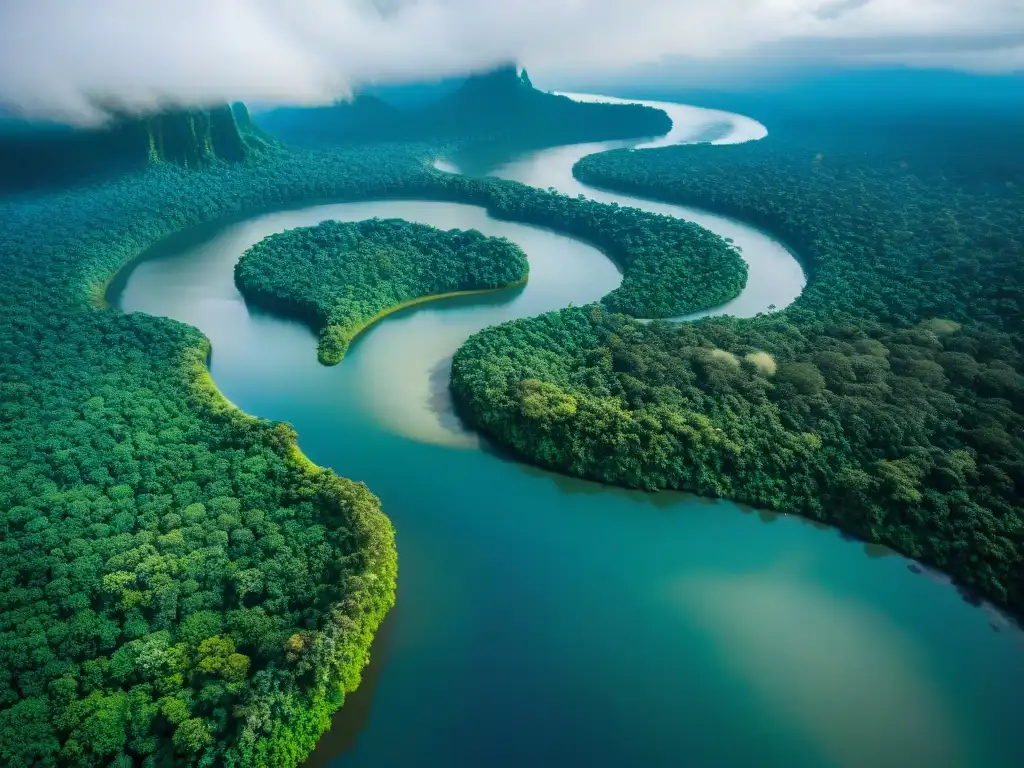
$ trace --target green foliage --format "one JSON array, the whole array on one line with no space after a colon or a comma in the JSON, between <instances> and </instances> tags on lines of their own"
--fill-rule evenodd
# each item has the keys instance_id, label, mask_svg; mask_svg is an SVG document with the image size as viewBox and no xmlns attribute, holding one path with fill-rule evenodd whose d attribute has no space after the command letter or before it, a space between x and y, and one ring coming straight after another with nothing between
<instances>
[{"instance_id":1,"label":"green foliage","mask_svg":"<svg viewBox=\"0 0 1024 768\"><path fill-rule=\"evenodd\" d=\"M400 187L412 196L481 205L495 218L541 226L583 240L602 250L623 272L622 284L602 299L606 305L618 311L640 317L668 317L714 307L737 296L747 281L747 268L737 250L724 239L695 224L671 217L613 204L601 204L579 196L575 198L511 181L429 172L420 177L410 177Z\"/></svg>"},{"instance_id":2,"label":"green foliage","mask_svg":"<svg viewBox=\"0 0 1024 768\"><path fill-rule=\"evenodd\" d=\"M249 249L235 266L235 282L246 299L265 307L301 317L320 329L319 360L328 365L340 363L352 339L376 319L417 299L461 291L501 289L526 281L529 263L519 247L504 238L487 238L477 231L441 230L400 220L371 220L355 223L329 222L272 235Z\"/></svg>"},{"instance_id":3,"label":"green foliage","mask_svg":"<svg viewBox=\"0 0 1024 768\"><path fill-rule=\"evenodd\" d=\"M300 455L290 426L246 417L223 400L205 369L210 344L194 329L168 320L101 309L110 275L147 248L181 229L268 208L325 199L422 198L477 204L500 218L544 226L592 242L610 255L625 273L620 299L645 315L692 311L732 298L742 285L742 261L728 244L685 222L491 179L471 179L435 171L428 164L437 148L395 145L316 153L267 152L258 163L211 163L192 171L164 162L91 188L0 200L0 273L4 286L0 307L0 594L0 763L16 767L33 765L102 766L145 763L160 765L294 766L304 759L359 679L374 632L394 599L396 560L392 528L366 487L319 470ZM566 424L578 416L570 387L529 386L516 392L540 424ZM657 269L683 274L713 262L720 277L675 298L671 279L657 280ZM961 456L942 465L952 483L971 474ZM1013 385L1002 371L981 372L990 387ZM982 431L979 438L998 446L1000 434ZM630 277L644 263L650 279Z\"/></svg>"},{"instance_id":4,"label":"green foliage","mask_svg":"<svg viewBox=\"0 0 1024 768\"><path fill-rule=\"evenodd\" d=\"M945 569L966 586L1019 611L1024 610L1024 327L1024 239L1024 183L1016 166L946 174L944 155L880 142L876 151L815 150L814 138L798 137L725 147L697 146L588 156L574 170L581 180L611 189L717 210L761 225L798 248L811 278L803 295L785 312L744 320L717 318L686 325L641 324L597 306L571 309L489 328L472 337L454 356L452 390L468 420L527 458L561 471L630 487L683 489L822 519Z\"/></svg>"},{"instance_id":5,"label":"green foliage","mask_svg":"<svg viewBox=\"0 0 1024 768\"><path fill-rule=\"evenodd\" d=\"M91 188L1 200L0 274L5 286L0 313L0 618L0 763L13 766L44 764L95 766L152 757L159 764L295 765L304 759L360 676L374 631L393 600L396 565L392 528L365 487L315 469L295 449L295 433L288 426L246 417L226 403L213 386L205 366L210 344L195 329L163 319L96 310L111 274L147 247L183 228L275 206L328 199L425 198L482 205L501 218L546 226L602 247L625 271L657 250L667 263L697 261L703 253L682 247L701 230L667 217L582 200L493 179L470 179L430 169L428 147L382 146L320 153L268 152L259 163L222 164L190 172L168 163ZM707 255L742 263L725 241L709 240ZM713 290L672 311L698 309L723 298ZM565 402L540 403L559 418Z\"/></svg>"},{"instance_id":6,"label":"green foliage","mask_svg":"<svg viewBox=\"0 0 1024 768\"><path fill-rule=\"evenodd\" d=\"M283 156L262 166L242 164L189 173L169 165L86 190L0 201L5 226L0 255L5 292L0 308L0 578L0 761L5 766L54 765L95 766L153 761L162 765L237 765L298 764L360 676L375 629L393 600L396 564L392 528L365 487L316 469L298 454L292 429L242 415L215 392L204 365L209 342L188 326L142 315L127 316L93 307L94 287L148 245L183 227L272 204L353 192L357 176L387 180L407 155ZM287 643L298 633L310 649L297 655Z\"/></svg>"},{"instance_id":7,"label":"green foliage","mask_svg":"<svg viewBox=\"0 0 1024 768\"><path fill-rule=\"evenodd\" d=\"M174 731L173 742L178 751L187 754L196 754L211 746L215 742L205 721L200 718L190 718L180 723Z\"/></svg>"}]
</instances>

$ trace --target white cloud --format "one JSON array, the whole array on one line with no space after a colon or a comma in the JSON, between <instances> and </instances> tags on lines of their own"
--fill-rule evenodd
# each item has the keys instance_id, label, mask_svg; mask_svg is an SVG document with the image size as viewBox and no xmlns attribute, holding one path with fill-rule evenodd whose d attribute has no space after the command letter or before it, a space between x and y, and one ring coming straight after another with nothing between
<instances>
[{"instance_id":1,"label":"white cloud","mask_svg":"<svg viewBox=\"0 0 1024 768\"><path fill-rule=\"evenodd\" d=\"M96 115L92 105L98 98L141 110L167 103L207 103L229 99L326 104L361 84L447 76L515 59L543 72L546 80L606 72L680 56L721 63L755 58L760 50L792 51L818 61L831 59L831 49L842 50L842 61L877 61L992 71L1024 70L1024 0L504 0L66 0L3 0L0 4L0 99L30 115L85 120Z\"/></svg>"}]
</instances>

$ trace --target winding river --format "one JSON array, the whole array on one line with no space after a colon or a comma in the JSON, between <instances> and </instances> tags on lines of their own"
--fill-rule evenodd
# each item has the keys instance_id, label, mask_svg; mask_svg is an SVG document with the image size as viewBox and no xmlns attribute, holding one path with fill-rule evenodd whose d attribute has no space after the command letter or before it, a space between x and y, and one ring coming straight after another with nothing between
<instances>
[{"instance_id":1,"label":"winding river","mask_svg":"<svg viewBox=\"0 0 1024 768\"><path fill-rule=\"evenodd\" d=\"M1024 678L1024 636L997 613L965 602L948 583L882 548L843 539L836 531L800 519L674 493L644 494L601 487L524 466L493 451L452 417L446 386L451 354L470 333L496 322L596 300L619 283L617 268L590 246L537 228L489 219L481 209L457 204L397 201L313 206L180 233L155 248L112 284L111 301L122 309L175 318L201 328L213 341L212 374L224 394L246 412L295 424L302 449L314 461L370 485L396 526L400 561L398 603L379 633L365 677L311 757L309 766L623 766L1007 766L1024 764L1020 709ZM522 246L532 263L529 284L512 294L456 298L394 314L357 339L341 366L324 369L316 361L316 338L306 327L246 307L232 280L232 267L245 248L274 232L327 219L358 220L373 216L392 217L510 237ZM494 175L691 219L735 241L751 268L748 289L718 312L747 316L789 304L803 289L804 275L787 248L750 226L703 212L592 190L573 180L570 168L579 157L613 147L707 140L719 143L760 139L767 131L749 118L680 105L661 105L676 122L670 135L647 142L576 145L509 158L457 157L442 167L453 172Z\"/></svg>"}]
</instances>

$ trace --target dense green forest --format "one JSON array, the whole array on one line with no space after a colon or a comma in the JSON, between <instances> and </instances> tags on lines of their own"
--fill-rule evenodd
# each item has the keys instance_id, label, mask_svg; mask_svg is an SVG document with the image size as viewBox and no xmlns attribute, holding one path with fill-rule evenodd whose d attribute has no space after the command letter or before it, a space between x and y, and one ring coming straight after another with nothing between
<instances>
[{"instance_id":1,"label":"dense green forest","mask_svg":"<svg viewBox=\"0 0 1024 768\"><path fill-rule=\"evenodd\" d=\"M204 765L293 766L303 759L360 676L375 629L393 601L396 563L392 528L367 488L311 466L297 450L291 427L251 418L231 408L214 389L205 366L210 344L196 330L168 320L101 309L105 286L120 267L166 236L194 225L287 205L326 200L405 198L445 200L482 205L499 217L545 226L589 240L604 249L625 272L624 297L638 307L675 312L708 306L734 296L743 279L724 291L713 282L673 299L672 279L710 258L722 276L744 276L742 261L727 243L683 222L491 179L469 179L436 171L429 165L437 150L428 145L380 145L319 152L291 152L274 146L237 164L216 158L197 167L163 161L91 186L0 199L0 275L6 288L0 303L0 532L0 764L15 766Z\"/></svg>"},{"instance_id":2,"label":"dense green forest","mask_svg":"<svg viewBox=\"0 0 1024 768\"><path fill-rule=\"evenodd\" d=\"M320 108L281 108L257 116L259 125L283 141L296 146L320 146L365 141L430 141L483 143L520 147L542 147L591 141L663 135L671 129L671 121L663 111L640 105L619 105L579 102L535 89L524 70L521 74L513 64L468 78L459 88L432 103L402 110L371 94L358 95L353 101Z\"/></svg>"},{"instance_id":3,"label":"dense green forest","mask_svg":"<svg viewBox=\"0 0 1024 768\"><path fill-rule=\"evenodd\" d=\"M668 317L702 310L725 303L739 294L747 280L747 268L738 251L723 238L693 223L616 204L600 204L581 196L573 198L550 190L542 190L516 182L435 172L427 168L389 189L393 196L418 197L479 205L495 218L545 227L589 243L603 251L623 272L622 284L601 300L610 308L638 317Z\"/></svg>"},{"instance_id":4,"label":"dense green forest","mask_svg":"<svg viewBox=\"0 0 1024 768\"><path fill-rule=\"evenodd\" d=\"M710 209L757 223L797 248L810 277L803 295L784 312L749 319L717 318L690 324L641 324L598 307L572 308L483 330L457 352L451 382L458 404L472 422L528 458L561 471L633 487L685 489L821 519L941 567L967 586L1019 611L1024 609L1024 388L1022 370L1024 299L1024 176L1020 162L965 164L949 156L947 143L906 132L909 141L900 145L882 122L879 142L862 137L849 150L831 136L831 128L785 133L755 143L722 147L698 146L593 155L578 162L575 176L593 185ZM1018 150L1008 139L985 152L1010 157Z\"/></svg>"},{"instance_id":5,"label":"dense green forest","mask_svg":"<svg viewBox=\"0 0 1024 768\"><path fill-rule=\"evenodd\" d=\"M204 365L209 345L198 331L172 321L93 308L95 287L146 246L183 227L245 211L333 193L350 194L362 181L400 172L405 157L337 153L315 158L279 157L273 163L214 166L198 173L166 165L101 186L40 197L9 198L1 203L3 300L0 304L0 450L5 471L0 481L0 763L6 766L211 765L294 766L307 754L361 673L374 630L393 601L396 562L392 528L367 488L311 466L297 451L291 427L250 418L228 406L213 388Z\"/></svg>"},{"instance_id":6,"label":"dense green forest","mask_svg":"<svg viewBox=\"0 0 1024 768\"><path fill-rule=\"evenodd\" d=\"M253 124L245 104L237 103L208 109L172 110L144 116L112 115L109 124L93 129L79 129L56 125L43 127L18 121L0 121L0 191L23 191L83 182L141 169L153 163L168 162L191 168L205 167L218 162L237 162L266 153L275 143Z\"/></svg>"},{"instance_id":7,"label":"dense green forest","mask_svg":"<svg viewBox=\"0 0 1024 768\"><path fill-rule=\"evenodd\" d=\"M529 265L519 246L504 238L487 238L478 231L442 230L401 220L373 219L356 223L331 221L271 235L245 252L235 267L235 282L248 302L301 318L320 331L318 357L325 366L340 363L354 337L379 318L418 299L456 292L507 288L527 281Z\"/></svg>"},{"instance_id":8,"label":"dense green forest","mask_svg":"<svg viewBox=\"0 0 1024 768\"><path fill-rule=\"evenodd\" d=\"M1024 177L1013 163L950 167L935 151L880 142L873 154L799 136L734 147L695 147L604 155L581 162L576 174L592 183L720 210L757 222L799 249L810 275L807 292L786 312L747 320L721 318L684 325L638 323L620 313L659 318L714 306L736 296L747 278L744 263L726 241L686 222L492 179L472 179L432 169L437 144L387 144L295 153L272 145L236 110L233 121L246 149L242 163L204 128L145 130L143 170L80 189L0 199L0 275L6 288L0 303L0 675L0 764L14 766L294 766L306 756L364 669L373 633L393 601L397 565L392 528L368 488L312 466L298 451L291 427L240 414L215 391L206 368L210 345L198 331L173 321L97 308L111 275L160 239L193 225L311 201L400 198L480 204L496 217L550 228L597 245L623 270L623 285L598 304L498 326L473 337L457 354L451 383L462 412L487 432L541 464L614 483L647 488L679 487L805 514L941 566L968 585L1019 610L1024 609L1021 279ZM274 291L337 309L333 282L308 293L295 283L295 261ZM347 232L361 225L334 225L265 240L269 257L295 257L290 237ZM389 253L397 227L421 248L424 230L378 221ZM331 275L351 280L353 263L340 259ZM380 285L366 263L359 283ZM303 249L310 270L322 245Z\"/></svg>"}]
</instances>

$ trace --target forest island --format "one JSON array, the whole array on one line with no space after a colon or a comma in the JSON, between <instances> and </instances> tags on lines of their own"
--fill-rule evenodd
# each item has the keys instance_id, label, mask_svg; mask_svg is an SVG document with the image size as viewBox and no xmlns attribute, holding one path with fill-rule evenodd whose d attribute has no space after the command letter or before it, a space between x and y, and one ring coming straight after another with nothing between
<instances>
[{"instance_id":1,"label":"forest island","mask_svg":"<svg viewBox=\"0 0 1024 768\"><path fill-rule=\"evenodd\" d=\"M263 240L244 254L235 267L235 280L247 301L306 320L320 331L318 358L326 365L339 364L353 339L373 323L398 309L448 296L507 289L524 284L528 274L526 255L511 241L485 237L478 232L444 231L399 220L373 220L348 224L327 221L313 227L290 230Z\"/></svg>"}]
</instances>

